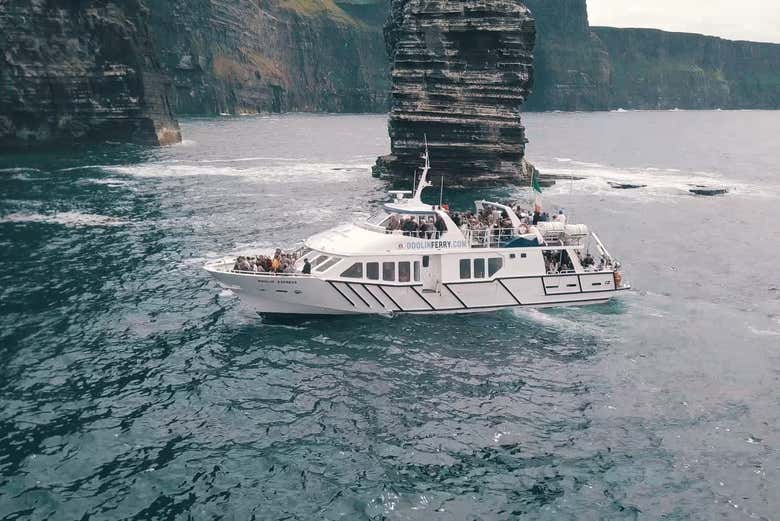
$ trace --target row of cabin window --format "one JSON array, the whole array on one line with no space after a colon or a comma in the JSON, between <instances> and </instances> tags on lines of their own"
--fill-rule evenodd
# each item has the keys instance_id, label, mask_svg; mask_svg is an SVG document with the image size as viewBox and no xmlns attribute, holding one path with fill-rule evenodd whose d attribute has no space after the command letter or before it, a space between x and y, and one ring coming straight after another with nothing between
<instances>
[{"instance_id":1,"label":"row of cabin window","mask_svg":"<svg viewBox=\"0 0 780 521\"><path fill-rule=\"evenodd\" d=\"M483 258L473 259L460 259L460 279L481 279L493 277L503 266L503 259L499 257L500 258L491 258L487 259L487 276L486 273L486 260Z\"/></svg>"},{"instance_id":2,"label":"row of cabin window","mask_svg":"<svg viewBox=\"0 0 780 521\"><path fill-rule=\"evenodd\" d=\"M415 283L420 281L420 261L404 261L400 262L385 262L381 263L381 280L388 282L396 282L396 263L397 265L398 282L411 282L412 275ZM340 275L345 278L364 279L364 265L361 261L354 264ZM369 280L380 281L380 263L376 262L369 262L365 264L365 277Z\"/></svg>"}]
</instances>

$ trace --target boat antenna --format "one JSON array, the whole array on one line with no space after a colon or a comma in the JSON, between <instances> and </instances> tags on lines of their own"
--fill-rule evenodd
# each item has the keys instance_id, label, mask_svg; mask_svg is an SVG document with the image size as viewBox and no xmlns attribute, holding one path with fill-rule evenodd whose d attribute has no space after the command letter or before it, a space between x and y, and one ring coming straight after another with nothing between
<instances>
[{"instance_id":1,"label":"boat antenna","mask_svg":"<svg viewBox=\"0 0 780 521\"><path fill-rule=\"evenodd\" d=\"M441 209L443 202L443 191L444 181L444 177L442 174L441 178L440 195L439 209L440 208Z\"/></svg>"},{"instance_id":2,"label":"boat antenna","mask_svg":"<svg viewBox=\"0 0 780 521\"><path fill-rule=\"evenodd\" d=\"M423 155L424 165L420 178L419 182L416 187L415 191L414 198L417 202L421 202L422 191L426 188L431 186L431 184L428 180L428 174L430 170L430 162L429 155L427 138L427 134L424 135L425 151Z\"/></svg>"}]
</instances>

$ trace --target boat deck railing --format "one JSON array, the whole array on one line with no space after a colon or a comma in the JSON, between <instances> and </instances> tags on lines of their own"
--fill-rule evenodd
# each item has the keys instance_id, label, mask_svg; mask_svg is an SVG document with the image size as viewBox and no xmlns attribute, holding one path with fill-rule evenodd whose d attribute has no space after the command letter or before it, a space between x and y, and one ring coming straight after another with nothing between
<instances>
[{"instance_id":1,"label":"boat deck railing","mask_svg":"<svg viewBox=\"0 0 780 521\"><path fill-rule=\"evenodd\" d=\"M286 277L290 278L297 277L310 277L310 274L304 274L301 272L280 272L264 271L242 270L237 270L230 268L224 270L231 273L254 275L264 275L278 277Z\"/></svg>"},{"instance_id":2,"label":"boat deck railing","mask_svg":"<svg viewBox=\"0 0 780 521\"><path fill-rule=\"evenodd\" d=\"M461 228L465 241L472 248L503 248L516 239L533 235L533 232L522 234L515 228ZM423 239L434 240L438 239L442 236L441 232L389 230L383 226L374 224L364 221L357 221L357 225L367 230L388 235L393 235ZM541 235L546 245L555 246L579 245L588 235L568 235L562 230L545 232Z\"/></svg>"}]
</instances>

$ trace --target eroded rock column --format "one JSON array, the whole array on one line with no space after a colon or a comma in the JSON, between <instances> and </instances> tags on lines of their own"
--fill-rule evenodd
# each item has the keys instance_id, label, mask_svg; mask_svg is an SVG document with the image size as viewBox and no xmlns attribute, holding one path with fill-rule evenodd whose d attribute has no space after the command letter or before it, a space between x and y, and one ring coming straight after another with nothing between
<instances>
[{"instance_id":1,"label":"eroded rock column","mask_svg":"<svg viewBox=\"0 0 780 521\"><path fill-rule=\"evenodd\" d=\"M521 122L521 107L530 93L533 82L533 51L535 40L535 22L526 6L518 0L393 0L391 19L386 28L386 38L392 63L392 85L389 130L391 141L391 155L380 158L375 167L375 174L409 180L419 164L427 134L434 176L445 175L450 185L486 185L509 182L522 182L533 167L525 163L526 132Z\"/></svg>"}]
</instances>

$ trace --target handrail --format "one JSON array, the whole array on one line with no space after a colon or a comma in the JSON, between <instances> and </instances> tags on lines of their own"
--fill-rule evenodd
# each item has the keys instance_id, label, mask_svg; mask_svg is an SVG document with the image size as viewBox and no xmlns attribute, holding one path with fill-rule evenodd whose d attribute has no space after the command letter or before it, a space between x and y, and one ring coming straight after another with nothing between
<instances>
[{"instance_id":1,"label":"handrail","mask_svg":"<svg viewBox=\"0 0 780 521\"><path fill-rule=\"evenodd\" d=\"M284 272L260 271L239 270L229 269L228 272L233 273L243 274L260 275L266 275L282 277L310 277L310 274L304 274L301 272L292 272L294 273Z\"/></svg>"}]
</instances>

